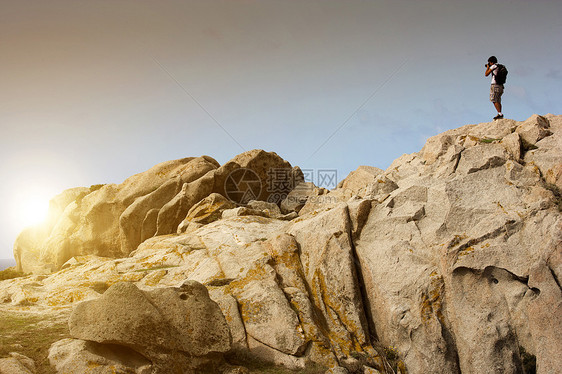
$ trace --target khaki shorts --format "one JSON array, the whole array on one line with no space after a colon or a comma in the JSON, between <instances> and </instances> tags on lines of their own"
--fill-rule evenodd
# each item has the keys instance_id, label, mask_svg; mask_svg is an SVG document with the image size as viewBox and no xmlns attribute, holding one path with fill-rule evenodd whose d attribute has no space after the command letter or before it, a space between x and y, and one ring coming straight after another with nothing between
<instances>
[{"instance_id":1,"label":"khaki shorts","mask_svg":"<svg viewBox=\"0 0 562 374\"><path fill-rule=\"evenodd\" d=\"M492 84L491 86L490 93L490 101L493 103L501 103L501 97L504 91L504 89L503 85L496 84Z\"/></svg>"}]
</instances>

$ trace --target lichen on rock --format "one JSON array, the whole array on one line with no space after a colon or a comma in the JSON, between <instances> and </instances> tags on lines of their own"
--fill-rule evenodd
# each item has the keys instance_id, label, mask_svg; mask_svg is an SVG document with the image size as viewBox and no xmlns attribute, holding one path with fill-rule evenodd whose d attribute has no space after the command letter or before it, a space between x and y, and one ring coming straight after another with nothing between
<instances>
[{"instance_id":1,"label":"lichen on rock","mask_svg":"<svg viewBox=\"0 0 562 374\"><path fill-rule=\"evenodd\" d=\"M243 153L222 166L207 155L162 163L119 184L69 190L55 198L49 224L22 232L14 247L19 269L33 274L0 281L1 308L18 310L76 308L70 322L73 339L54 343L50 357L60 373L89 361L137 373L200 370L227 371L223 355L256 358L300 370L311 360L336 372L360 370L364 372L459 373L503 372L521 373L528 357L535 357L538 374L554 373L562 364L557 348L561 346L562 310L562 202L562 116L546 115L520 122L507 119L449 130L430 138L420 152L400 157L385 170L361 165L330 192L303 181L302 172L274 153L256 150ZM273 169L295 182L282 192L253 189L232 192L238 181L230 173L267 183Z\"/></svg>"}]
</instances>

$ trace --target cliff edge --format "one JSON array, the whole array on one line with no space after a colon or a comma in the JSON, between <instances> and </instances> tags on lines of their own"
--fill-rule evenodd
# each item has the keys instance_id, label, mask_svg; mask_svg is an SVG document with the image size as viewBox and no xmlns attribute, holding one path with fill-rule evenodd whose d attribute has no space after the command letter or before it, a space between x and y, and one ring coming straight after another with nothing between
<instances>
[{"instance_id":1,"label":"cliff edge","mask_svg":"<svg viewBox=\"0 0 562 374\"><path fill-rule=\"evenodd\" d=\"M529 358L535 358L537 373L555 373L562 365L559 349L562 344L562 116L534 116L522 122L506 119L453 129L430 138L420 152L399 157L387 170L362 165L330 192L305 181L301 171L274 153L257 150L243 153L222 166L209 156L182 159L160 164L119 184L69 190L53 199L48 223L22 232L13 249L19 270L36 274L0 282L0 311L21 308L72 308L76 303L98 301L110 287L123 282L133 283L146 294L170 287L177 290L188 280L205 285L210 298L219 306L230 331L230 354L256 357L295 369L303 368L311 361L331 368L329 372L370 373L524 373ZM102 350L80 343L81 350L52 355L51 366L63 368L60 357L101 354ZM144 354L141 369L158 371L150 355ZM143 349L112 338L110 342L143 353Z\"/></svg>"}]
</instances>

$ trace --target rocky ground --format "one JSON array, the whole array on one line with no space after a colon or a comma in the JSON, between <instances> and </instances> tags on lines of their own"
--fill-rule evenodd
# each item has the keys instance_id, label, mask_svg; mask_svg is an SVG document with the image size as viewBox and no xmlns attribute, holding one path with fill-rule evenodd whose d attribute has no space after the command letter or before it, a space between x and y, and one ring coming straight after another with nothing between
<instances>
[{"instance_id":1,"label":"rocky ground","mask_svg":"<svg viewBox=\"0 0 562 374\"><path fill-rule=\"evenodd\" d=\"M14 248L19 271L33 274L0 281L1 355L0 372L10 364L20 372L165 373L241 372L293 369L301 372L360 373L532 373L555 373L562 364L559 353L562 319L562 116L534 116L523 122L503 120L458 128L430 138L420 152L400 157L386 170L362 165L330 192L303 181L302 172L275 154L257 150L243 153L222 166L208 156L169 161L116 185L101 185L69 190L53 199L48 223L22 232Z\"/></svg>"}]
</instances>

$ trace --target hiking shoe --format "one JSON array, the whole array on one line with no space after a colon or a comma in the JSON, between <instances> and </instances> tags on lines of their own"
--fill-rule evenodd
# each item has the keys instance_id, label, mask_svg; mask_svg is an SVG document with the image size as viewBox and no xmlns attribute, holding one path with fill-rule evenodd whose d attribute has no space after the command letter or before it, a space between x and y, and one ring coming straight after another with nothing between
<instances>
[{"instance_id":1,"label":"hiking shoe","mask_svg":"<svg viewBox=\"0 0 562 374\"><path fill-rule=\"evenodd\" d=\"M492 119L496 120L505 118L504 117L503 114L501 115L499 114Z\"/></svg>"}]
</instances>

